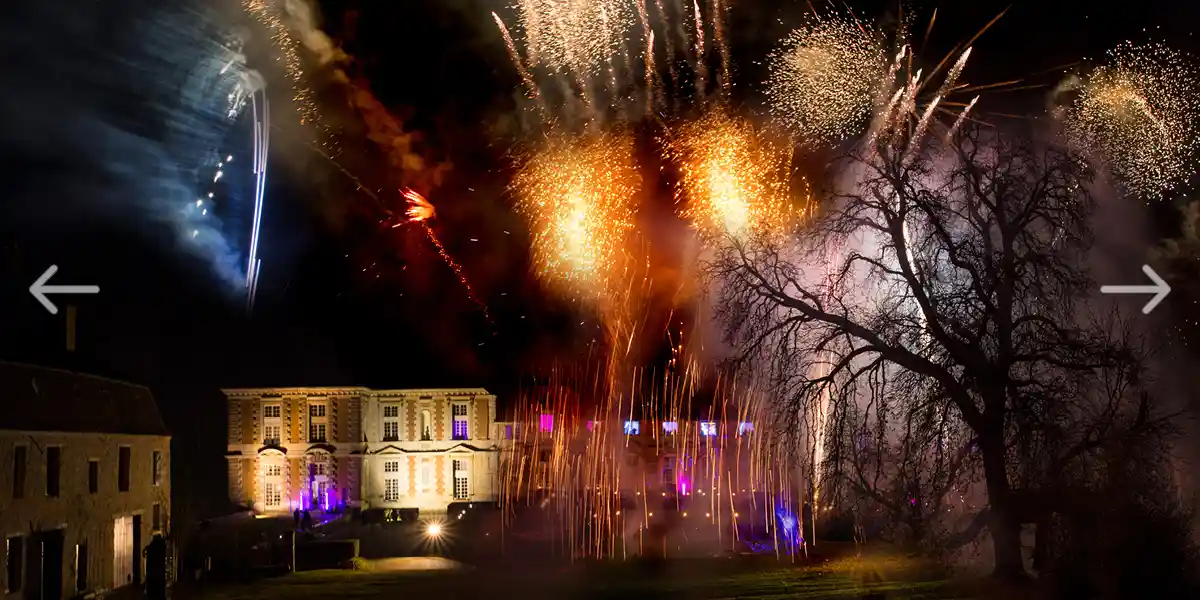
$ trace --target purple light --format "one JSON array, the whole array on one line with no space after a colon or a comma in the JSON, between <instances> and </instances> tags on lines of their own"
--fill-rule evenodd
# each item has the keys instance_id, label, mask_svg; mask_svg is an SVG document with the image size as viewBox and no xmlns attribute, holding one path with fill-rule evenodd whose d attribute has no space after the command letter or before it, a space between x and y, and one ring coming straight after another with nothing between
<instances>
[{"instance_id":1,"label":"purple light","mask_svg":"<svg viewBox=\"0 0 1200 600\"><path fill-rule=\"evenodd\" d=\"M540 414L540 430L543 432L550 432L553 430L554 420L554 416L551 414Z\"/></svg>"},{"instance_id":2,"label":"purple light","mask_svg":"<svg viewBox=\"0 0 1200 600\"><path fill-rule=\"evenodd\" d=\"M464 440L468 439L468 424L466 420L455 420L453 424L453 432L452 430L453 439L458 440Z\"/></svg>"},{"instance_id":3,"label":"purple light","mask_svg":"<svg viewBox=\"0 0 1200 600\"><path fill-rule=\"evenodd\" d=\"M594 430L595 422L594 420L589 420L586 424L586 429L588 432L592 432Z\"/></svg>"},{"instance_id":4,"label":"purple light","mask_svg":"<svg viewBox=\"0 0 1200 600\"><path fill-rule=\"evenodd\" d=\"M681 495L688 495L688 485L685 481L681 481L679 485Z\"/></svg>"}]
</instances>

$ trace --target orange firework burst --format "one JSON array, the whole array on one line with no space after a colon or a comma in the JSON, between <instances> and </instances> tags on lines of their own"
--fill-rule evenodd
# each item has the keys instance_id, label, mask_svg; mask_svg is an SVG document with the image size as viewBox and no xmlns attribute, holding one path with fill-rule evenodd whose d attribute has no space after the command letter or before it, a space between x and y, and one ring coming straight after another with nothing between
<instances>
[{"instance_id":1,"label":"orange firework burst","mask_svg":"<svg viewBox=\"0 0 1200 600\"><path fill-rule=\"evenodd\" d=\"M408 201L409 205L406 214L412 222L420 222L432 219L435 214L435 210L432 204L421 195L413 190L405 190L402 195Z\"/></svg>"},{"instance_id":2,"label":"orange firework burst","mask_svg":"<svg viewBox=\"0 0 1200 600\"><path fill-rule=\"evenodd\" d=\"M682 215L708 238L727 237L739 242L754 234L779 235L785 233L800 213L794 205L789 189L791 151L787 147L774 145L748 121L720 112L714 112L697 121L687 124L667 146L667 156L680 166L681 176L676 198L685 205Z\"/></svg>"},{"instance_id":3,"label":"orange firework burst","mask_svg":"<svg viewBox=\"0 0 1200 600\"><path fill-rule=\"evenodd\" d=\"M519 197L518 208L529 221L533 236L534 259L539 276L569 294L592 300L605 300L614 293L625 269L624 255L634 224L637 208L634 200L640 181L634 159L632 138L614 133L608 136L550 143L546 149L533 155L515 179L514 188Z\"/></svg>"}]
</instances>

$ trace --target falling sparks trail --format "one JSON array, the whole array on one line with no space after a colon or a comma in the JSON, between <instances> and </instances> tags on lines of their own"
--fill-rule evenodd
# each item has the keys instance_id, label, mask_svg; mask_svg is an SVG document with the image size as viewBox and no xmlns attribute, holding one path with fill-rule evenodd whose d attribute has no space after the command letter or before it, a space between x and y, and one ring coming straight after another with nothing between
<instances>
[{"instance_id":1,"label":"falling sparks trail","mask_svg":"<svg viewBox=\"0 0 1200 600\"><path fill-rule=\"evenodd\" d=\"M487 306L481 301L467 279L460 264L455 261L442 244L428 223L437 212L431 203L420 194L412 190L403 190L403 196L408 202L406 214L409 218L409 222L419 224L429 240L435 247L439 255L445 263L456 275L467 295L479 308L488 322L492 322ZM401 222L391 226L395 228L405 223Z\"/></svg>"}]
</instances>

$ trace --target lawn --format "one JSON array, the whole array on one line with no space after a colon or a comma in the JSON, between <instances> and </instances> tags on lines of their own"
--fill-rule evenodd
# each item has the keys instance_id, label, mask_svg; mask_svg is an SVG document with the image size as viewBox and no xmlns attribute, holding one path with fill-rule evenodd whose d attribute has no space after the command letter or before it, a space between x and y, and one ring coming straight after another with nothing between
<instances>
[{"instance_id":1,"label":"lawn","mask_svg":"<svg viewBox=\"0 0 1200 600\"><path fill-rule=\"evenodd\" d=\"M249 583L211 588L198 597L204 600L298 600L314 599L363 600L404 597L459 598L473 597L518 598L522 600L566 598L588 600L650 598L674 598L691 600L800 598L813 599L901 598L938 600L960 597L953 594L947 581L927 576L916 565L896 558L843 558L818 565L788 566L743 563L732 559L681 560L668 562L655 572L640 564L616 563L564 567L512 566L474 570L421 572L315 571L289 575Z\"/></svg>"}]
</instances>

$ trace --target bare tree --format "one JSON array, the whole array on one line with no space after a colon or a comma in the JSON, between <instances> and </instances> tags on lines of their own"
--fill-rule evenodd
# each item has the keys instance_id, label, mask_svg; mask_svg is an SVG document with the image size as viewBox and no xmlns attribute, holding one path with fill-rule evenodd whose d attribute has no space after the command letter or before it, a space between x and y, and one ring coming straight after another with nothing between
<instances>
[{"instance_id":1,"label":"bare tree","mask_svg":"<svg viewBox=\"0 0 1200 600\"><path fill-rule=\"evenodd\" d=\"M1030 499L1044 498L1055 473L1063 474L1111 440L1158 423L1147 396L1136 390L1141 362L1136 339L1091 314L1097 307L1085 261L1091 245L1091 173L1084 160L1062 148L967 127L944 146L917 154L886 139L856 152L836 166L850 188L831 194L827 211L786 244L765 237L728 245L709 266L720 283L718 315L743 364L764 368L794 428L813 411L827 414L828 474L898 514L940 511L951 494L979 480L986 503L965 531L948 537L970 539L986 526L992 537L996 576L1024 577L1020 535L1023 523L1036 523L1047 508Z\"/></svg>"}]
</instances>

